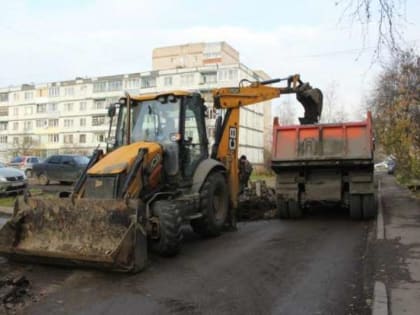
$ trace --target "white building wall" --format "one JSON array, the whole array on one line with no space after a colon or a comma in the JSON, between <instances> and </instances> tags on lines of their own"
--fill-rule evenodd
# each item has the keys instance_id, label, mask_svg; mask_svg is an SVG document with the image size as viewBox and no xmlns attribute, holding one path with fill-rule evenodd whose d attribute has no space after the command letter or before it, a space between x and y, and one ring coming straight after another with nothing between
<instances>
[{"instance_id":1,"label":"white building wall","mask_svg":"<svg viewBox=\"0 0 420 315\"><path fill-rule=\"evenodd\" d=\"M56 153L72 152L90 154L98 145L104 148L108 129L107 107L111 102L115 102L127 91L134 94L181 89L200 92L205 96L206 104L211 112L208 122L208 134L211 142L214 128L215 118L212 101L209 94L213 88L224 86L237 86L241 79L257 80L258 76L244 65L239 64L205 66L201 67L143 72L105 77L89 78L35 85L0 89L0 98L3 93L8 94L8 101L0 101L0 124L7 121L7 130L0 130L0 160L7 161L21 149L25 138L31 137L33 142L29 149L34 154L45 156ZM263 104L255 104L240 110L239 154L245 154L252 163L263 164L264 130L264 117ZM2 115L2 109L7 108L8 115ZM6 135L7 143L1 141Z\"/></svg>"}]
</instances>

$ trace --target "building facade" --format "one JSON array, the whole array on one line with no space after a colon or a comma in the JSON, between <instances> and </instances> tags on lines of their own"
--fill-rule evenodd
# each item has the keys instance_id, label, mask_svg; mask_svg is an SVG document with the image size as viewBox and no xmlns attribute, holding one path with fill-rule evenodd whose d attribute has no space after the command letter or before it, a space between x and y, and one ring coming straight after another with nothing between
<instances>
[{"instance_id":1,"label":"building facade","mask_svg":"<svg viewBox=\"0 0 420 315\"><path fill-rule=\"evenodd\" d=\"M217 87L226 86L237 86L240 79L261 80L262 76L239 62L239 53L223 41L218 43L201 43L159 48L153 50L153 69L150 71L99 77L86 78L42 84L26 84L16 87L0 88L0 160L5 161L16 155L31 154L43 157L59 153L69 153L90 154L98 146L105 148L109 125L106 109L110 103L115 102L126 92L134 94L159 92L169 90L183 89L202 93L208 107L207 132L211 143L213 138L215 119L220 113L213 108L211 90ZM239 140L240 154L246 154L251 162L262 165L264 161L264 142L266 138L266 130L264 125L270 103L266 102L254 105L241 109Z\"/></svg>"}]
</instances>

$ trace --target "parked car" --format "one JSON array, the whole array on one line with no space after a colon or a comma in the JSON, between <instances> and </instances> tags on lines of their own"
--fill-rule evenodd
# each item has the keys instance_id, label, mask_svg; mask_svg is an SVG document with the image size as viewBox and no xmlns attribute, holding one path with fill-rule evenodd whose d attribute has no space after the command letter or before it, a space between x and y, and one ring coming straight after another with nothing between
<instances>
[{"instance_id":1,"label":"parked car","mask_svg":"<svg viewBox=\"0 0 420 315\"><path fill-rule=\"evenodd\" d=\"M396 167L396 161L393 159L389 159L385 161L387 164L387 173L390 174L394 174Z\"/></svg>"},{"instance_id":2,"label":"parked car","mask_svg":"<svg viewBox=\"0 0 420 315\"><path fill-rule=\"evenodd\" d=\"M43 162L34 165L33 170L33 174L38 180L41 185L48 185L50 181L58 181L61 183L72 183L76 181L79 177L87 165L90 160L84 156L76 155L53 155L49 157Z\"/></svg>"},{"instance_id":3,"label":"parked car","mask_svg":"<svg viewBox=\"0 0 420 315\"><path fill-rule=\"evenodd\" d=\"M19 169L23 171L27 177L31 177L32 175L33 165L41 162L41 158L34 156L18 156L14 158L7 165L10 167L14 167Z\"/></svg>"},{"instance_id":4,"label":"parked car","mask_svg":"<svg viewBox=\"0 0 420 315\"><path fill-rule=\"evenodd\" d=\"M16 192L18 193L24 191L27 187L27 179L23 171L19 170L15 168L9 167L2 163L0 163L0 195Z\"/></svg>"}]
</instances>

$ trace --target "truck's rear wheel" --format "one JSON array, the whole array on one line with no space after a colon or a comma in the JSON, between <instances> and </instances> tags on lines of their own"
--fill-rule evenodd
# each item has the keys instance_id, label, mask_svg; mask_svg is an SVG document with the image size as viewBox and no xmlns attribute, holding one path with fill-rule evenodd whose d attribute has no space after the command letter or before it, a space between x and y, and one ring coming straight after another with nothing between
<instances>
[{"instance_id":1,"label":"truck's rear wheel","mask_svg":"<svg viewBox=\"0 0 420 315\"><path fill-rule=\"evenodd\" d=\"M288 206L290 218L294 219L298 219L302 217L303 213L298 201L294 200L289 200L288 202Z\"/></svg>"},{"instance_id":2,"label":"truck's rear wheel","mask_svg":"<svg viewBox=\"0 0 420 315\"><path fill-rule=\"evenodd\" d=\"M158 217L160 230L159 239L155 239L151 240L151 247L154 252L167 257L176 255L180 250L182 242L182 218L176 203L172 201L164 200L160 200L153 203L152 208L152 212L154 216Z\"/></svg>"},{"instance_id":3,"label":"truck's rear wheel","mask_svg":"<svg viewBox=\"0 0 420 315\"><path fill-rule=\"evenodd\" d=\"M291 199L287 201L283 199L279 198L277 200L277 209L280 219L298 219L302 217L303 216L303 212L297 200L293 200Z\"/></svg>"},{"instance_id":4,"label":"truck's rear wheel","mask_svg":"<svg viewBox=\"0 0 420 315\"><path fill-rule=\"evenodd\" d=\"M277 199L277 207L278 215L280 219L289 219L290 217L288 207L288 203L284 199L278 198Z\"/></svg>"},{"instance_id":5,"label":"truck's rear wheel","mask_svg":"<svg viewBox=\"0 0 420 315\"><path fill-rule=\"evenodd\" d=\"M362 218L362 207L361 196L356 194L352 194L354 195L350 195L350 199L349 206L350 216L352 219L359 220Z\"/></svg>"},{"instance_id":6,"label":"truck's rear wheel","mask_svg":"<svg viewBox=\"0 0 420 315\"><path fill-rule=\"evenodd\" d=\"M363 209L363 218L366 219L371 219L376 217L377 213L377 205L374 194L369 194L367 195L363 195L362 199Z\"/></svg>"},{"instance_id":7,"label":"truck's rear wheel","mask_svg":"<svg viewBox=\"0 0 420 315\"><path fill-rule=\"evenodd\" d=\"M194 231L202 236L206 237L219 236L226 221L229 209L228 189L225 177L220 172L214 172L209 175L203 185L200 191L200 210L203 214L203 218L196 219L191 221L191 225Z\"/></svg>"}]
</instances>

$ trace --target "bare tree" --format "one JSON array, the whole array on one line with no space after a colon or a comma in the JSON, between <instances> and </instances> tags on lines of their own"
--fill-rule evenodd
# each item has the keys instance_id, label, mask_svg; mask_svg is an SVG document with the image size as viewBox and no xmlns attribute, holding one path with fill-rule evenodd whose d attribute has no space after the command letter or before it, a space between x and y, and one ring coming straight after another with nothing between
<instances>
[{"instance_id":1,"label":"bare tree","mask_svg":"<svg viewBox=\"0 0 420 315\"><path fill-rule=\"evenodd\" d=\"M16 137L13 142L12 145L11 151L13 156L26 155L32 155L34 151L34 149L38 144L38 140L29 135L26 135L22 137Z\"/></svg>"},{"instance_id":2,"label":"bare tree","mask_svg":"<svg viewBox=\"0 0 420 315\"><path fill-rule=\"evenodd\" d=\"M394 53L400 50L400 43L402 39L401 32L405 18L403 13L406 2L406 0L336 0L335 5L343 7L343 14L342 18L349 18L352 25L356 23L361 25L362 29L363 43L365 46L370 24L374 23L376 25L378 34L377 36L374 54L374 59L378 59L381 57L383 49L386 48Z\"/></svg>"},{"instance_id":3,"label":"bare tree","mask_svg":"<svg viewBox=\"0 0 420 315\"><path fill-rule=\"evenodd\" d=\"M321 123L332 123L343 122L347 120L348 116L342 104L338 102L338 95L337 91L339 87L339 83L336 81L331 81L328 85L323 91L324 98L323 105L323 109L321 117Z\"/></svg>"},{"instance_id":4,"label":"bare tree","mask_svg":"<svg viewBox=\"0 0 420 315\"><path fill-rule=\"evenodd\" d=\"M296 123L297 121L298 114L297 113L297 105L292 102L291 102L289 98L285 98L279 107L278 114L273 116L277 116L279 117L279 121L281 125L290 125Z\"/></svg>"}]
</instances>

